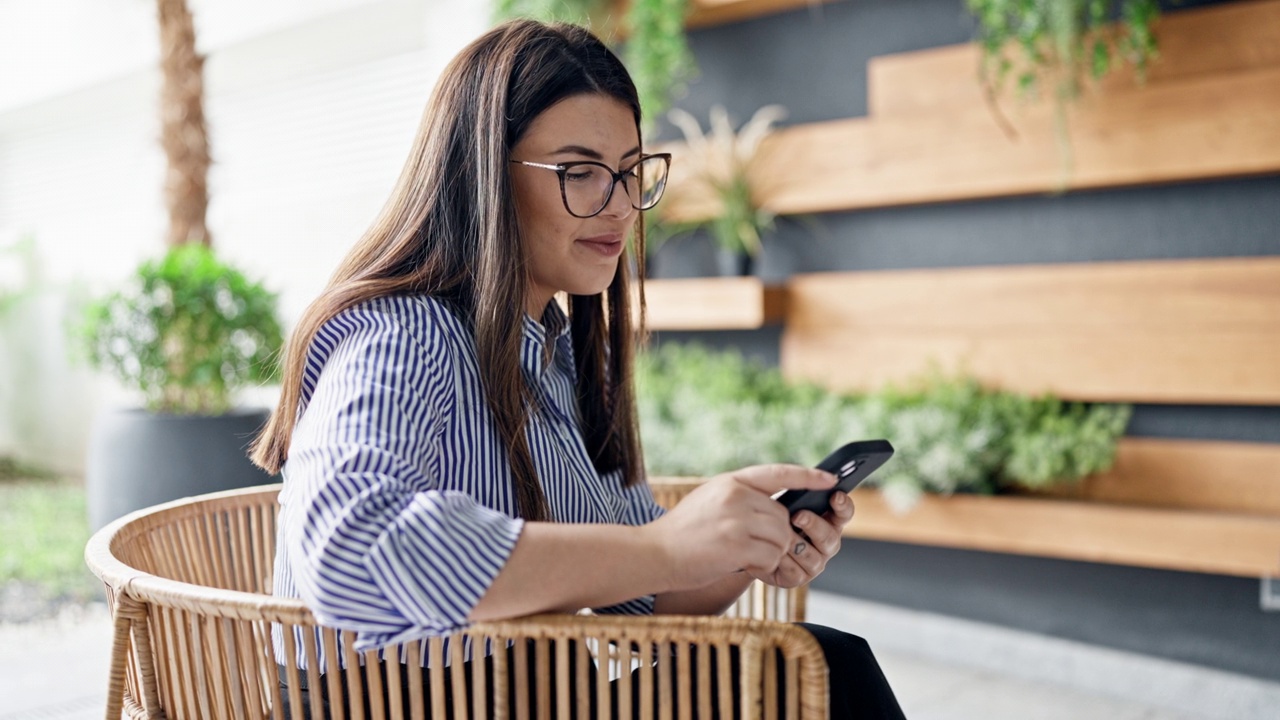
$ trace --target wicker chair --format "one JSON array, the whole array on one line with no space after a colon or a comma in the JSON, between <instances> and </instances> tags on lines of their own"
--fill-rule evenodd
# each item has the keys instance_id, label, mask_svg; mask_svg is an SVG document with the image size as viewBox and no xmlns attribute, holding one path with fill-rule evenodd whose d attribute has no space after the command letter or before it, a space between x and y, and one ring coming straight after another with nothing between
<instances>
[{"instance_id":1,"label":"wicker chair","mask_svg":"<svg viewBox=\"0 0 1280 720\"><path fill-rule=\"evenodd\" d=\"M827 711L827 668L819 645L808 633L783 621L737 617L631 617L548 615L476 624L460 635L412 642L382 653L355 654L350 633L339 651L338 631L320 627L301 601L270 596L279 485L200 496L146 509L107 525L90 540L85 558L106 586L115 624L106 718L152 718L283 718L286 704L301 718L300 679L313 689L326 687L330 697L342 697L344 673L335 670L364 664L373 697L369 708L334 702L333 718L403 718L407 712L397 703L384 706L376 690L384 683L391 697L400 697L407 676L410 718L446 718L448 686L461 687L453 718L467 718L467 692L478 717L549 718L553 702L559 719L591 704L589 674L595 673L596 716L610 718L609 692L617 693L619 720L710 718L714 705L727 719L733 706L731 664L719 662L714 694L708 663L690 663L690 658L726 657L736 649L741 716L776 718L781 690L787 718L823 719ZM736 611L791 620L803 618L805 592L777 593L758 589L745 594ZM463 647L468 642L510 646L510 653L494 652L491 666L463 685ZM280 674L271 637L273 623L284 627L285 657L308 657L305 670L291 663L285 668L289 691L279 691ZM397 649L418 658L425 642L430 671L401 675ZM662 502L672 502L691 486L684 483L654 483ZM311 692L311 717L322 718L318 692ZM302 648L295 647L293 628L304 628ZM576 659L575 682L570 684L571 655ZM509 682L515 693L491 692ZM345 673L354 695L356 673Z\"/></svg>"}]
</instances>

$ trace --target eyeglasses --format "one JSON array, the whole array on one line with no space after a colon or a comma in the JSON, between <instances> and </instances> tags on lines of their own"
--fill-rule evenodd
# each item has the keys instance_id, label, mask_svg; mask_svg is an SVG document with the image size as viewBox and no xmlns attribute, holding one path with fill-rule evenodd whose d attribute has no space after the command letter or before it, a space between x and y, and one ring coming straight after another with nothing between
<instances>
[{"instance_id":1,"label":"eyeglasses","mask_svg":"<svg viewBox=\"0 0 1280 720\"><path fill-rule=\"evenodd\" d=\"M598 215L608 205L617 184L620 180L633 208L642 211L654 207L664 193L671 157L669 152L644 156L628 170L615 172L604 164L592 161L578 161L559 164L547 164L515 160L511 162L531 167L556 171L559 177L562 198L567 211L575 217L588 218Z\"/></svg>"}]
</instances>

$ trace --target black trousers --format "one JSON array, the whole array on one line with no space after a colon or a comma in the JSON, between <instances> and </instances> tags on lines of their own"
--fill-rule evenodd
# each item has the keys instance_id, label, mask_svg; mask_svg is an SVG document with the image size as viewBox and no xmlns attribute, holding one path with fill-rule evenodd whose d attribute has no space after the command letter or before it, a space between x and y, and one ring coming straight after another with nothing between
<instances>
[{"instance_id":1,"label":"black trousers","mask_svg":"<svg viewBox=\"0 0 1280 720\"><path fill-rule=\"evenodd\" d=\"M904 716L890 686L866 641L857 636L820 625L800 623L800 627L811 633L821 646L829 668L829 710L831 718L843 720L902 720ZM474 660L463 667L467 691L462 696L468 705L468 716L477 716L470 690L477 663L482 663L486 676L492 678L493 660L492 655L482 661ZM384 681L382 691L384 706L389 708L392 702L400 703L408 716L408 701L409 672L428 672L423 669L400 665L402 697L390 698ZM583 712L576 708L571 709L571 716L583 720L596 717L596 672L587 673L592 707ZM739 661L735 648L728 659L733 682L734 718L739 716L737 680ZM371 701L365 668L344 670L359 673L360 687L365 689L365 696L359 700L368 713ZM302 678L302 716L310 720L310 690ZM454 717L452 682L452 673L446 673L446 686L449 690L446 702L447 718ZM291 718L287 688L282 679L279 697L287 718ZM331 699L325 682L318 690L328 720ZM714 693L719 660L713 651L705 661L710 662ZM633 672L633 718L639 709L639 680L635 677ZM617 717L618 703L617 681L613 681L610 693L613 717ZM515 703L514 673L508 673L507 697ZM570 678L576 677L576 652L569 657ZM429 685L424 677L424 698L429 712L431 705ZM537 707L536 688L530 687L529 707ZM343 695L339 702L348 703L346 677L342 681ZM555 691L550 700L552 717L557 713ZM692 671L705 659L691 655ZM691 700L693 708L698 708L696 683ZM713 702L713 719L719 720L718 704ZM786 698L779 697L780 716ZM490 704L485 715L492 717L494 708ZM554 676L556 665L553 655L550 665ZM553 676L548 686L553 688L557 685ZM679 687L673 683L673 692Z\"/></svg>"}]
</instances>

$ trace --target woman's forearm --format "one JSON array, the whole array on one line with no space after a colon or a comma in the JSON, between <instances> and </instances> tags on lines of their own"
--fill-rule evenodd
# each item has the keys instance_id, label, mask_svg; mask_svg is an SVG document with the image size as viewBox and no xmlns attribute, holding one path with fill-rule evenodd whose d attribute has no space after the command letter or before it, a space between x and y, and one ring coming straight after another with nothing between
<instances>
[{"instance_id":1,"label":"woman's forearm","mask_svg":"<svg viewBox=\"0 0 1280 720\"><path fill-rule=\"evenodd\" d=\"M671 588L671 565L662 546L645 526L527 522L507 562L469 615L472 621L492 620L553 611L572 612L585 607L604 607L645 595L665 592Z\"/></svg>"},{"instance_id":2,"label":"woman's forearm","mask_svg":"<svg viewBox=\"0 0 1280 720\"><path fill-rule=\"evenodd\" d=\"M707 586L693 590L662 593L656 596L654 610L654 614L717 615L722 614L741 596L753 579L745 571L730 574Z\"/></svg>"}]
</instances>

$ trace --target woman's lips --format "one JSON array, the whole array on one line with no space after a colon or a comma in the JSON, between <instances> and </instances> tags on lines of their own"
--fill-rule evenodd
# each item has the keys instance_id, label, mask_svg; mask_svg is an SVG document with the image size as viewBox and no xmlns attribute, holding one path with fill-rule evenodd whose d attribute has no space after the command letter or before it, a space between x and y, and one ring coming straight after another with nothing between
<instances>
[{"instance_id":1,"label":"woman's lips","mask_svg":"<svg viewBox=\"0 0 1280 720\"><path fill-rule=\"evenodd\" d=\"M610 257L614 257L621 254L623 247L622 235L612 234L609 235L605 235L579 239L577 241L587 247L603 256Z\"/></svg>"}]
</instances>

